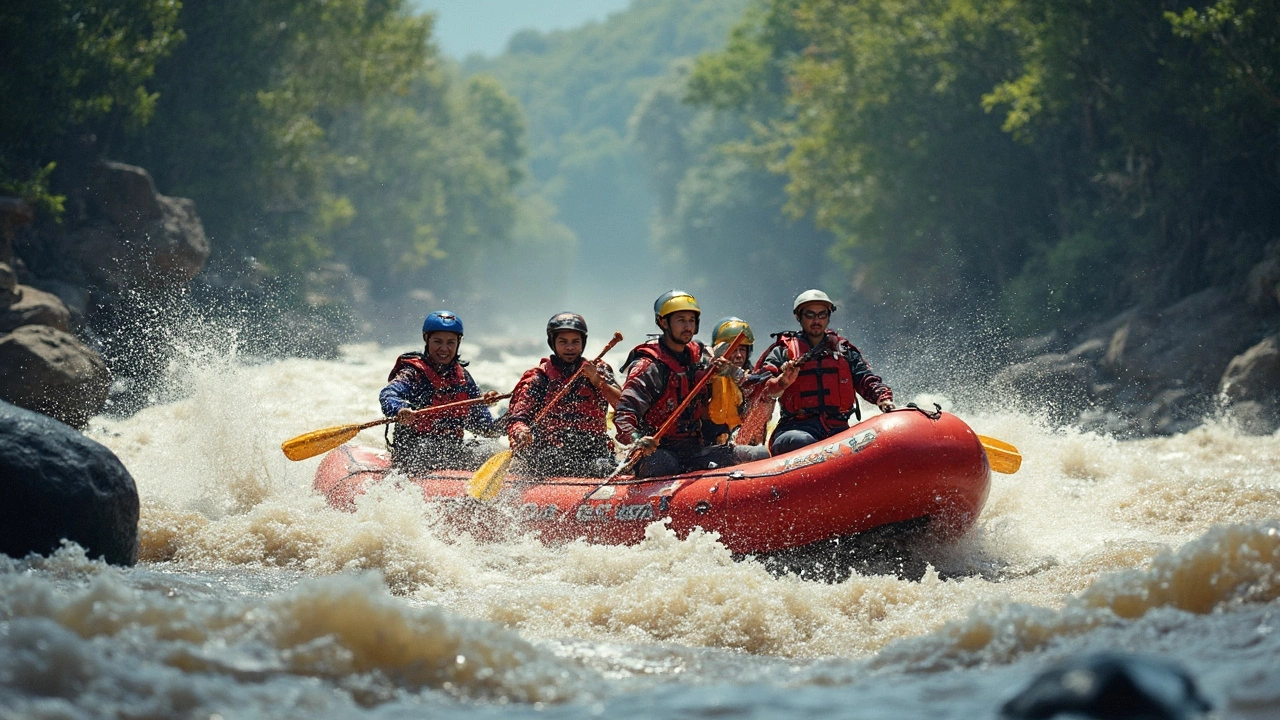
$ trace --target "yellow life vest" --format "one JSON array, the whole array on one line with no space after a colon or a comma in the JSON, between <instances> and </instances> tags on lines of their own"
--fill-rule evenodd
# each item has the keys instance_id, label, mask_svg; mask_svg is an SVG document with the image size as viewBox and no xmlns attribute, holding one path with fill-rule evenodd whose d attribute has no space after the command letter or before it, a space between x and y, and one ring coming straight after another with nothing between
<instances>
[{"instance_id":1,"label":"yellow life vest","mask_svg":"<svg viewBox=\"0 0 1280 720\"><path fill-rule=\"evenodd\" d=\"M739 415L739 409L743 401L743 395L739 386L732 378L722 375L718 375L710 381L712 396L709 409L710 418L713 423L728 426L731 431L741 425L741 419Z\"/></svg>"}]
</instances>

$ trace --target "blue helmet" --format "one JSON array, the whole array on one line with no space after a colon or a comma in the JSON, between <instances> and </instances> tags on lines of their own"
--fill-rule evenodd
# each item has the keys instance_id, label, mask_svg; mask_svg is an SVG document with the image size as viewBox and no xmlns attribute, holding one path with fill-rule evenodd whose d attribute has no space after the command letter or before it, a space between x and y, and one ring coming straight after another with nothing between
<instances>
[{"instance_id":1,"label":"blue helmet","mask_svg":"<svg viewBox=\"0 0 1280 720\"><path fill-rule=\"evenodd\" d=\"M457 315L449 311L435 311L426 316L422 329L423 333L442 332L450 332L455 333L461 336L464 334L463 323Z\"/></svg>"}]
</instances>

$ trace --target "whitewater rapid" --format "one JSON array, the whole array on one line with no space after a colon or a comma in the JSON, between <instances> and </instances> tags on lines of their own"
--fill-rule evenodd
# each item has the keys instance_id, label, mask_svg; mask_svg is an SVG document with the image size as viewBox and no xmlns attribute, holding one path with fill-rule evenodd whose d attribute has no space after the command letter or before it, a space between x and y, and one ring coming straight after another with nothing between
<instances>
[{"instance_id":1,"label":"whitewater rapid","mask_svg":"<svg viewBox=\"0 0 1280 720\"><path fill-rule=\"evenodd\" d=\"M1000 703L1052 659L1103 648L1156 654L1186 665L1225 718L1280 716L1280 498L1280 437L1243 437L1222 421L1170 438L1128 441L1046 427L1024 413L958 413L979 432L1016 444L1026 459L1018 475L996 475L978 527L955 546L933 551L923 580L856 574L834 585L772 574L756 560L734 560L713 534L695 533L683 541L655 523L639 546L545 545L519 534L484 543L453 531L420 495L382 484L361 498L354 514L332 510L310 491L317 459L292 464L279 452L280 441L309 430L379 417L376 395L398 350L363 345L347 347L342 360L244 361L213 352L178 359L171 374L172 398L126 418L96 418L88 433L117 453L136 479L142 500L140 565L132 569L108 568L71 546L51 559L0 560L0 717L352 717L535 715L688 716L993 717ZM463 349L482 388L506 390L537 360L537 346L468 340ZM356 441L380 447L382 432L371 429Z\"/></svg>"}]
</instances>

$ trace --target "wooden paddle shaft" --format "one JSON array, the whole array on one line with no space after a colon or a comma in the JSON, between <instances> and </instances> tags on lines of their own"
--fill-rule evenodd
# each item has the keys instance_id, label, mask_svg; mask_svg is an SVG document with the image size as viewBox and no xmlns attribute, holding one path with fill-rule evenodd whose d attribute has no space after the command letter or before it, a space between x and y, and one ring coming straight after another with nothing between
<instances>
[{"instance_id":1,"label":"wooden paddle shaft","mask_svg":"<svg viewBox=\"0 0 1280 720\"><path fill-rule=\"evenodd\" d=\"M430 406L412 411L417 415L421 414L423 415L442 410L468 406L478 404L485 402L484 397L477 397L436 406ZM362 430L363 429L396 421L396 417L392 416L381 420L369 422L359 426ZM511 397L512 393L504 393L493 399L493 402Z\"/></svg>"},{"instance_id":2,"label":"wooden paddle shaft","mask_svg":"<svg viewBox=\"0 0 1280 720\"><path fill-rule=\"evenodd\" d=\"M676 409L652 437L653 443L658 444L661 438L675 423L691 402L703 389L715 373L708 371ZM635 453L612 473L606 480L611 479L625 471L637 463L641 456L639 453ZM734 352L746 338L745 332L740 332L730 344L722 356L726 357Z\"/></svg>"},{"instance_id":3,"label":"wooden paddle shaft","mask_svg":"<svg viewBox=\"0 0 1280 720\"><path fill-rule=\"evenodd\" d=\"M571 388L574 383L581 375L585 367L585 362L556 393L533 418L532 424L535 424L544 417L551 408L555 406ZM599 361L624 338L620 332L615 332L612 338L604 347L592 363Z\"/></svg>"},{"instance_id":4,"label":"wooden paddle shaft","mask_svg":"<svg viewBox=\"0 0 1280 720\"><path fill-rule=\"evenodd\" d=\"M660 439L675 423L691 402L702 390L714 374L709 371L695 386L691 392L668 418L652 437L656 444ZM726 357L732 354L742 343L745 339L745 332L740 332L730 344L722 356Z\"/></svg>"}]
</instances>

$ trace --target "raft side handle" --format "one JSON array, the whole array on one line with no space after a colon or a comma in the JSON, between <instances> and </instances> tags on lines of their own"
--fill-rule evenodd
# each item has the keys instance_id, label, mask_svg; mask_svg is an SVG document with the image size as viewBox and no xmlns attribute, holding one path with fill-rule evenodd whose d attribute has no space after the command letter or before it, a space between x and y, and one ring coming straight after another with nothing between
<instances>
[{"instance_id":1,"label":"raft side handle","mask_svg":"<svg viewBox=\"0 0 1280 720\"><path fill-rule=\"evenodd\" d=\"M906 405L905 408L916 410L920 412L932 420L937 420L941 418L942 414L942 407L937 402L933 403L935 411L929 411L921 407L912 401Z\"/></svg>"}]
</instances>

